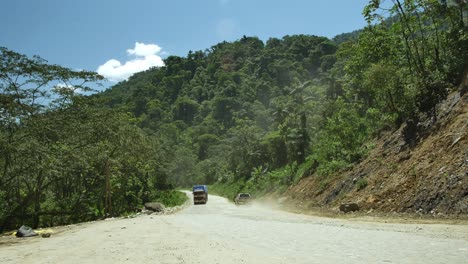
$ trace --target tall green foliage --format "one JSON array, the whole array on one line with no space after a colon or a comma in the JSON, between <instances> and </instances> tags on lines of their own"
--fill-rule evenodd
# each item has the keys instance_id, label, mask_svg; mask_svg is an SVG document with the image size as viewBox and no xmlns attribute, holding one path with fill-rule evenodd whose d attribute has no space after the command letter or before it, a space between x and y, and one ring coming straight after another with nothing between
<instances>
[{"instance_id":1,"label":"tall green foliage","mask_svg":"<svg viewBox=\"0 0 468 264\"><path fill-rule=\"evenodd\" d=\"M99 102L94 99L85 96L80 92L90 90L85 84L103 79L93 72L76 72L60 66L47 64L45 60L38 57L30 58L1 47L0 82L0 167L0 194L2 198L0 214L0 230L14 228L24 223L32 226L61 224L95 219L107 215L115 215L134 210L153 195L160 180L157 169L159 163L158 142L144 134L141 129L130 124L131 118L127 115L111 109L98 108Z\"/></svg>"},{"instance_id":2,"label":"tall green foliage","mask_svg":"<svg viewBox=\"0 0 468 264\"><path fill-rule=\"evenodd\" d=\"M139 120L139 125L156 133L163 145L167 147L167 161L164 166L170 174L180 174L170 176L176 184L186 185L203 179L212 182L233 175L233 179L245 179L250 177L252 168L260 166L267 168L275 168L294 163L303 163L310 152L311 132L315 132L321 125L325 84L320 78L330 70L335 60L334 56L337 46L324 37L299 35L287 36L282 39L271 39L265 44L257 38L244 37L233 43L223 42L204 52L190 52L186 58L172 56L165 60L166 66L137 74L128 81L118 84L111 91L107 91L99 96L108 100L110 106L115 106L115 102L120 102L121 109L130 109ZM188 169L187 173L174 170L179 161L185 163L187 168L193 168L193 164L199 163L194 170ZM145 107L136 107L135 102L147 102ZM219 166L218 171L210 168ZM195 53L199 59L192 59ZM193 170L202 175L194 175ZM200 172L201 167L206 169ZM146 87L142 92L141 87Z\"/></svg>"},{"instance_id":3,"label":"tall green foliage","mask_svg":"<svg viewBox=\"0 0 468 264\"><path fill-rule=\"evenodd\" d=\"M468 38L466 30L466 3L462 1L414 0L392 0L390 4L390 13L395 19L389 26L384 23L371 27L381 30L388 27L392 38L396 40L392 47L400 47L394 50L397 60L385 62L396 66L403 67L405 75L402 81L407 86L415 86L415 103L419 111L430 114L435 117L436 105L447 96L447 86L456 85L461 81L468 56ZM377 19L381 19L380 10L385 1L373 1L369 2L364 11L365 18L371 23ZM384 55L380 60L388 59Z\"/></svg>"}]
</instances>

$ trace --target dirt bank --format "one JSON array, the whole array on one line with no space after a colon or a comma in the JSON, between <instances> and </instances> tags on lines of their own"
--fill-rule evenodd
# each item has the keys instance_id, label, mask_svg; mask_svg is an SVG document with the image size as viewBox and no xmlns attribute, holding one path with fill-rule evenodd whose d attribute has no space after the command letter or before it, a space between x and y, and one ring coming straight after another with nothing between
<instances>
[{"instance_id":1,"label":"dirt bank","mask_svg":"<svg viewBox=\"0 0 468 264\"><path fill-rule=\"evenodd\" d=\"M302 179L299 183L291 188L285 195L307 203L307 207L316 208L325 207L330 209L337 208L341 202L355 202L366 212L370 210L387 213L391 212L428 215L443 217L448 215L455 216L468 216L468 93L463 96L456 92L451 94L447 100L438 107L438 120L435 124L430 120L422 121L417 124L418 130L414 137L414 145L407 143L405 137L406 123L397 130L392 132L384 132L375 142L375 146L368 157L348 170L340 172L333 176L326 178L315 175Z\"/></svg>"}]
</instances>

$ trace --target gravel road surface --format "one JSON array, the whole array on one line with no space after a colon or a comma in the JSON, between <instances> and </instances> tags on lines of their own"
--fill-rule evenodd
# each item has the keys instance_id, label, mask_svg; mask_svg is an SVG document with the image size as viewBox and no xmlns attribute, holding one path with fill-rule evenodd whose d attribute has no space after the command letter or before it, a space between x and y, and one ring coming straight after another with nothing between
<instances>
[{"instance_id":1,"label":"gravel road surface","mask_svg":"<svg viewBox=\"0 0 468 264\"><path fill-rule=\"evenodd\" d=\"M58 228L56 232L49 238L36 237L19 239L10 237L0 237L0 263L113 263L306 263L464 263L468 263L468 225L418 224L402 224L325 218L296 214L270 209L263 205L237 206L218 196L210 195L208 204L195 206L191 205L176 214L168 215L148 215L125 219L113 219Z\"/></svg>"}]
</instances>

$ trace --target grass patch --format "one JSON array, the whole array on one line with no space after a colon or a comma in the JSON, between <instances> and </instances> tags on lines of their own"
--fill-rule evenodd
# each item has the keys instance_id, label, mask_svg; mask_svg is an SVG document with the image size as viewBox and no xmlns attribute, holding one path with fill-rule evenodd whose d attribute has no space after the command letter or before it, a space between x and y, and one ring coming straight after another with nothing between
<instances>
[{"instance_id":1,"label":"grass patch","mask_svg":"<svg viewBox=\"0 0 468 264\"><path fill-rule=\"evenodd\" d=\"M322 193L328 188L330 184L330 180L329 177L325 177L323 176L320 178L322 178L319 183L318 192L318 193Z\"/></svg>"},{"instance_id":2,"label":"grass patch","mask_svg":"<svg viewBox=\"0 0 468 264\"><path fill-rule=\"evenodd\" d=\"M367 179L363 178L361 179L359 179L356 183L357 190L361 190L365 188L366 186L367 188L368 183Z\"/></svg>"},{"instance_id":3,"label":"grass patch","mask_svg":"<svg viewBox=\"0 0 468 264\"><path fill-rule=\"evenodd\" d=\"M153 195L151 200L157 202L159 202L163 204L167 207L171 207L178 206L184 204L187 200L188 198L185 193L179 192L181 191L171 190L167 190L165 191L158 191Z\"/></svg>"},{"instance_id":4,"label":"grass patch","mask_svg":"<svg viewBox=\"0 0 468 264\"><path fill-rule=\"evenodd\" d=\"M230 200L234 199L238 193L243 191L244 183L242 182L238 182L234 183L223 183L225 184L219 183L215 184L208 187L209 193L212 194L218 195L226 198Z\"/></svg>"},{"instance_id":5,"label":"grass patch","mask_svg":"<svg viewBox=\"0 0 468 264\"><path fill-rule=\"evenodd\" d=\"M269 172L262 172L254 174L250 179L246 180L240 179L236 181L233 180L229 182L217 183L209 187L209 192L213 194L222 196L232 200L235 198L238 193L249 193L254 197L260 197L268 193L281 193L286 191L291 183L290 183L294 176L297 169L297 167L288 166Z\"/></svg>"},{"instance_id":6,"label":"grass patch","mask_svg":"<svg viewBox=\"0 0 468 264\"><path fill-rule=\"evenodd\" d=\"M317 165L315 160L310 157L308 157L304 163L300 165L295 173L293 180L293 184L295 185L303 178L312 175Z\"/></svg>"}]
</instances>

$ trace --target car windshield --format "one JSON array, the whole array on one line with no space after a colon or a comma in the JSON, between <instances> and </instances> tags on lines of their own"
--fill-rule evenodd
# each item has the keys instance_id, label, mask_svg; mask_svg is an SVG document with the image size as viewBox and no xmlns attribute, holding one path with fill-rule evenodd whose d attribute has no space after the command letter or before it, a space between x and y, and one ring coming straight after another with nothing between
<instances>
[{"instance_id":1,"label":"car windshield","mask_svg":"<svg viewBox=\"0 0 468 264\"><path fill-rule=\"evenodd\" d=\"M243 198L250 198L250 194L240 194L240 197Z\"/></svg>"}]
</instances>

